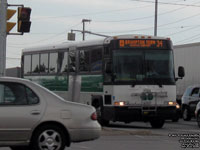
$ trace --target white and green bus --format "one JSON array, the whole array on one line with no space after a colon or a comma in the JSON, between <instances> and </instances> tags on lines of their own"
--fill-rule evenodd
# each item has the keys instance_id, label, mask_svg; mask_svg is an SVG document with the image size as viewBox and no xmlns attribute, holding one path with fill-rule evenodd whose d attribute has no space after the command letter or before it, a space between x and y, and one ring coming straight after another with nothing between
<instances>
[{"instance_id":1,"label":"white and green bus","mask_svg":"<svg viewBox=\"0 0 200 150\"><path fill-rule=\"evenodd\" d=\"M127 123L134 121L149 121L154 128L161 128L163 125L166 119L177 119L177 110L179 107L176 101L176 81L174 67L172 41L168 38L157 37L142 35L120 35L97 40L78 42L64 43L56 45L24 49L22 53L22 71L23 77L36 82L53 91L65 99L69 101L82 103L94 106L97 110L99 120L102 125L108 125L109 121L119 121ZM179 77L184 77L184 70L181 66L179 69Z\"/></svg>"}]
</instances>

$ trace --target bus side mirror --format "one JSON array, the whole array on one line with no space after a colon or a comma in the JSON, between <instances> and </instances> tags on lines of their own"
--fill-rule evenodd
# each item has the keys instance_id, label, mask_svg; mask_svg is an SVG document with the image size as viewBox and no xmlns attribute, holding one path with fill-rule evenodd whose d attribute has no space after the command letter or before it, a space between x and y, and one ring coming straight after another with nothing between
<instances>
[{"instance_id":1,"label":"bus side mirror","mask_svg":"<svg viewBox=\"0 0 200 150\"><path fill-rule=\"evenodd\" d=\"M185 72L184 67L180 66L179 66L178 71L178 75L181 79L182 78L185 76Z\"/></svg>"}]
</instances>

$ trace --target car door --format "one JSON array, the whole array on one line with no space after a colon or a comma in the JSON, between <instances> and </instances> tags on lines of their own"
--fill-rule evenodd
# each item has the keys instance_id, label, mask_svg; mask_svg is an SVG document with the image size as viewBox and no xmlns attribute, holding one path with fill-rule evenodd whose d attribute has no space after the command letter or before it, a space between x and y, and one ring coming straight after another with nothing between
<instances>
[{"instance_id":1,"label":"car door","mask_svg":"<svg viewBox=\"0 0 200 150\"><path fill-rule=\"evenodd\" d=\"M28 140L28 138L31 132L31 130L34 126L40 119L42 115L42 110L44 110L44 106L43 103L35 93L29 88L22 84L17 83L1 82L0 83L0 141L23 141Z\"/></svg>"},{"instance_id":2,"label":"car door","mask_svg":"<svg viewBox=\"0 0 200 150\"><path fill-rule=\"evenodd\" d=\"M193 89L191 92L191 95L189 99L189 105L191 112L194 112L195 109L197 104L200 100L199 94L200 90L200 88L198 87L196 87L194 88Z\"/></svg>"}]
</instances>

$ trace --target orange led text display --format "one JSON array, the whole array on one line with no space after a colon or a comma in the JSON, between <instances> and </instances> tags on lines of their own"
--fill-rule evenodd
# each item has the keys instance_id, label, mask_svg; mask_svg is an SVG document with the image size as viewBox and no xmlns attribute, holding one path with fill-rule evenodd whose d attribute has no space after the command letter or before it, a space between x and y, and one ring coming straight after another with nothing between
<instances>
[{"instance_id":1,"label":"orange led text display","mask_svg":"<svg viewBox=\"0 0 200 150\"><path fill-rule=\"evenodd\" d=\"M119 44L120 48L141 48L139 47L144 48L163 48L164 46L163 40L151 40L153 39L149 40L140 40L135 39L131 40L119 40Z\"/></svg>"}]
</instances>

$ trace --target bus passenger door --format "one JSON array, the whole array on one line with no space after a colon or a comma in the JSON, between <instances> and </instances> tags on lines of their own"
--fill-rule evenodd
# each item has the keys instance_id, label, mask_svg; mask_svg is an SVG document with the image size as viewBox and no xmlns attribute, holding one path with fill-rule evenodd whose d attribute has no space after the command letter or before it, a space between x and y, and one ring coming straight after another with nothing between
<instances>
[{"instance_id":1,"label":"bus passenger door","mask_svg":"<svg viewBox=\"0 0 200 150\"><path fill-rule=\"evenodd\" d=\"M78 52L76 51L76 47L71 47L69 50L69 90L68 99L73 102L79 102L80 98L80 79L78 78L81 78L77 76L77 72Z\"/></svg>"}]
</instances>

